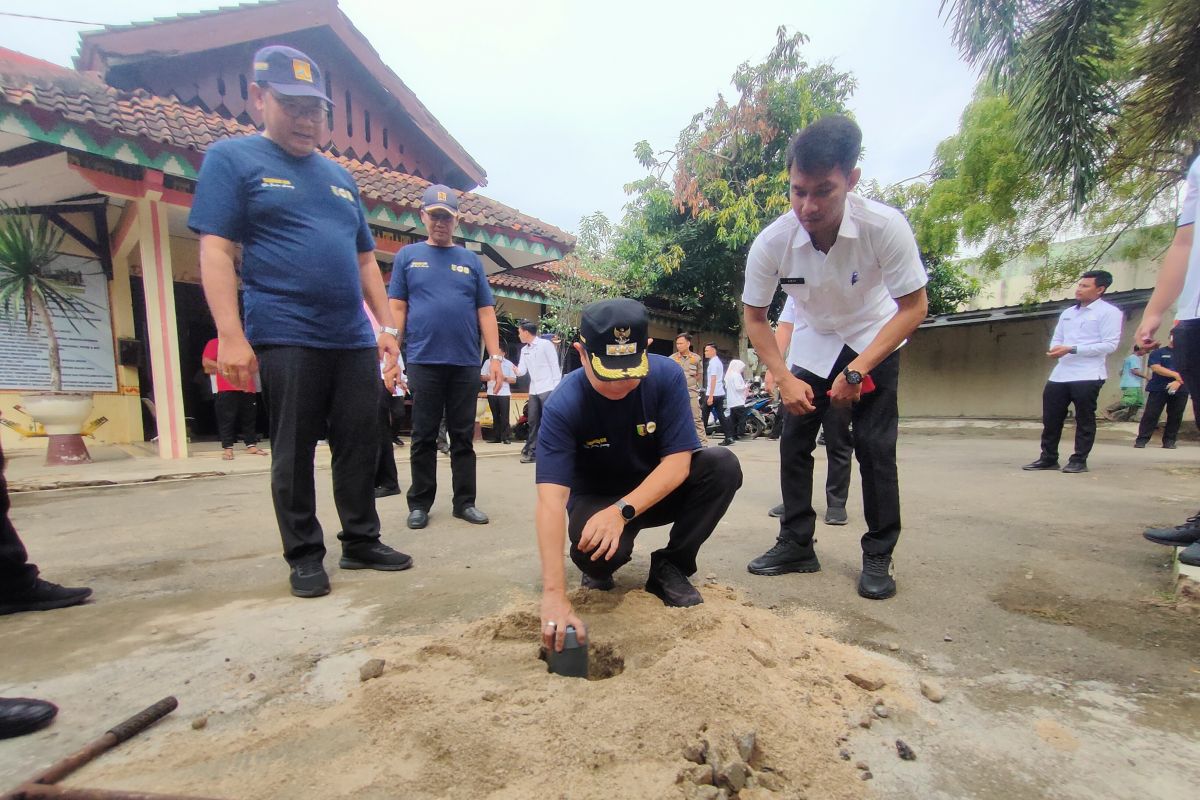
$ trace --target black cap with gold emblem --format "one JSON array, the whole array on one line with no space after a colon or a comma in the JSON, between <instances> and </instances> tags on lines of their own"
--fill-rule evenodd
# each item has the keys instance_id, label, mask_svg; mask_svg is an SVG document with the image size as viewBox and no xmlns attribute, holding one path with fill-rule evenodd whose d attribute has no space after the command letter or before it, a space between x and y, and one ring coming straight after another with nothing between
<instances>
[{"instance_id":1,"label":"black cap with gold emblem","mask_svg":"<svg viewBox=\"0 0 1200 800\"><path fill-rule=\"evenodd\" d=\"M649 373L649 366L646 353L648 334L648 317L645 307L638 301L626 298L616 298L588 304L582 311L580 337L596 377L608 381L644 378Z\"/></svg>"}]
</instances>

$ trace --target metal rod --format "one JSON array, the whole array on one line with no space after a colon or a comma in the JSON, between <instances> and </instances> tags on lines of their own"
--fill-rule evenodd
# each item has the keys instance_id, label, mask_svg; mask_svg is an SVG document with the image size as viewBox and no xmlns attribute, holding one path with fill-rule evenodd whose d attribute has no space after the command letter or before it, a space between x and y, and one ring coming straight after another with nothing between
<instances>
[{"instance_id":1,"label":"metal rod","mask_svg":"<svg viewBox=\"0 0 1200 800\"><path fill-rule=\"evenodd\" d=\"M214 799L180 795L157 794L116 790L92 789L78 787L28 784L18 788L13 796L14 800L33 800L37 798L53 798L57 800L212 800Z\"/></svg>"},{"instance_id":2,"label":"metal rod","mask_svg":"<svg viewBox=\"0 0 1200 800\"><path fill-rule=\"evenodd\" d=\"M136 735L177 708L178 702L174 696L168 696L112 728L102 736L87 745L78 752L61 760L33 779L28 783L39 784L54 784L66 777L106 751Z\"/></svg>"}]
</instances>

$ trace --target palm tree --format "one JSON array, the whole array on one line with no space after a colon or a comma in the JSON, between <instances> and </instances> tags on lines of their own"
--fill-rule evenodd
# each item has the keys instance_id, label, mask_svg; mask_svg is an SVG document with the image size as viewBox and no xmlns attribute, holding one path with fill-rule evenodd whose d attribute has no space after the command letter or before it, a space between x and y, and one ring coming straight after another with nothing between
<instances>
[{"instance_id":1,"label":"palm tree","mask_svg":"<svg viewBox=\"0 0 1200 800\"><path fill-rule=\"evenodd\" d=\"M86 311L90 304L75 295L68 285L50 275L46 269L57 259L64 234L43 215L35 215L26 207L0 204L0 318L23 319L27 333L32 333L35 317L41 320L47 334L52 391L59 392L63 390L60 349L51 314L52 307L74 326L79 319L86 319Z\"/></svg>"}]
</instances>

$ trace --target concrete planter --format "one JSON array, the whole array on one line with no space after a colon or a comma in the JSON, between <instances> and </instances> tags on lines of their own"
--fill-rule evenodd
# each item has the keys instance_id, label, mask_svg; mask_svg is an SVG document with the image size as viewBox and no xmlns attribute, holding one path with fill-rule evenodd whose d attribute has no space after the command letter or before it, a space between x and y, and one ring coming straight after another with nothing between
<instances>
[{"instance_id":1,"label":"concrete planter","mask_svg":"<svg viewBox=\"0 0 1200 800\"><path fill-rule=\"evenodd\" d=\"M21 396L21 403L25 413L43 426L49 438L46 465L66 465L91 462L91 458L83 441L81 431L93 407L93 396L89 393L35 393Z\"/></svg>"}]
</instances>

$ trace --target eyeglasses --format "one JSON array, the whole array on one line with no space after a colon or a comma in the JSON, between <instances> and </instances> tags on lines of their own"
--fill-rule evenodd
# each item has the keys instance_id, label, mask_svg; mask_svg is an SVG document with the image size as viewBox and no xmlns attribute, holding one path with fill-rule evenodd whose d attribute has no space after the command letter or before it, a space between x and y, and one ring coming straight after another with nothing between
<instances>
[{"instance_id":1,"label":"eyeglasses","mask_svg":"<svg viewBox=\"0 0 1200 800\"><path fill-rule=\"evenodd\" d=\"M308 118L314 121L320 121L327 117L329 110L328 104L319 101L315 104L304 100L282 96L275 92L270 92L285 115L293 119Z\"/></svg>"},{"instance_id":2,"label":"eyeglasses","mask_svg":"<svg viewBox=\"0 0 1200 800\"><path fill-rule=\"evenodd\" d=\"M454 215L446 212L438 211L434 212L426 212L433 221L442 222L451 221L454 219Z\"/></svg>"}]
</instances>

